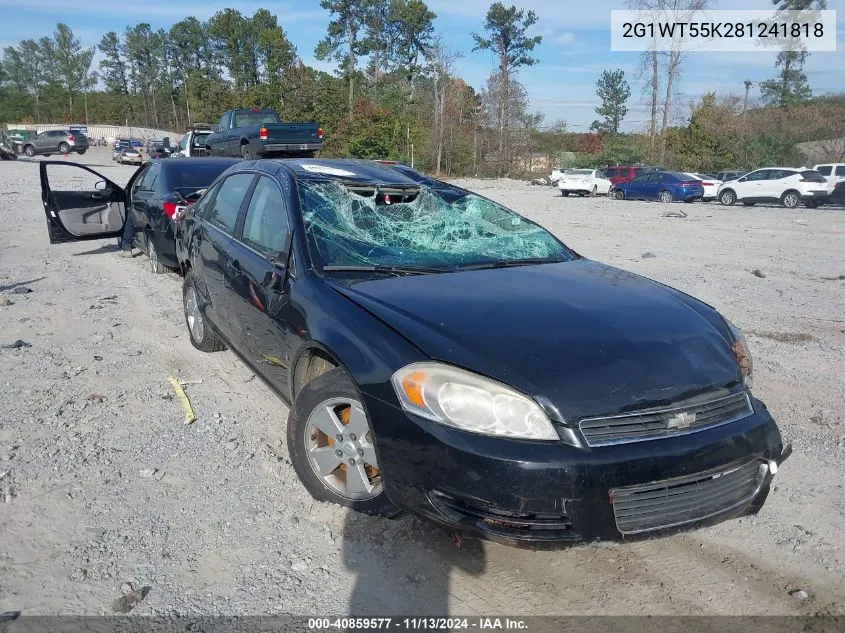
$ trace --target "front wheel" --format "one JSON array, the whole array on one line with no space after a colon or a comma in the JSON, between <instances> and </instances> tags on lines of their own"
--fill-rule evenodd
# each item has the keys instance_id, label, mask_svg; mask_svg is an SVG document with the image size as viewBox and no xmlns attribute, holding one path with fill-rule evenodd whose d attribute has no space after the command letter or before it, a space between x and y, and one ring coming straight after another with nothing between
<instances>
[{"instance_id":1,"label":"front wheel","mask_svg":"<svg viewBox=\"0 0 845 633\"><path fill-rule=\"evenodd\" d=\"M664 190L659 193L659 201L662 203L670 203L674 200L670 191Z\"/></svg>"},{"instance_id":2,"label":"front wheel","mask_svg":"<svg viewBox=\"0 0 845 633\"><path fill-rule=\"evenodd\" d=\"M725 190L719 194L719 199L720 203L724 206L732 206L736 201L736 194L731 190Z\"/></svg>"},{"instance_id":3,"label":"front wheel","mask_svg":"<svg viewBox=\"0 0 845 633\"><path fill-rule=\"evenodd\" d=\"M616 189L615 191L614 189L614 198L617 200L623 200L625 196L624 192L621 190Z\"/></svg>"},{"instance_id":4,"label":"front wheel","mask_svg":"<svg viewBox=\"0 0 845 633\"><path fill-rule=\"evenodd\" d=\"M297 396L288 416L287 429L288 448L291 460L299 478L312 497L319 501L330 502L369 514L385 516L396 515L396 509L387 498L374 444L374 435L359 393L351 377L343 369L335 368L315 378L305 385Z\"/></svg>"},{"instance_id":5,"label":"front wheel","mask_svg":"<svg viewBox=\"0 0 845 633\"><path fill-rule=\"evenodd\" d=\"M221 339L206 324L192 271L187 270L183 282L183 307L190 340L193 346L202 352L215 352L227 349Z\"/></svg>"},{"instance_id":6,"label":"front wheel","mask_svg":"<svg viewBox=\"0 0 845 633\"><path fill-rule=\"evenodd\" d=\"M783 194L781 198L781 202L784 207L789 209L793 209L799 206L800 202L800 195L795 191L788 191Z\"/></svg>"},{"instance_id":7,"label":"front wheel","mask_svg":"<svg viewBox=\"0 0 845 633\"><path fill-rule=\"evenodd\" d=\"M569 192L565 190L561 190L561 196L563 197L567 197L569 196Z\"/></svg>"}]
</instances>

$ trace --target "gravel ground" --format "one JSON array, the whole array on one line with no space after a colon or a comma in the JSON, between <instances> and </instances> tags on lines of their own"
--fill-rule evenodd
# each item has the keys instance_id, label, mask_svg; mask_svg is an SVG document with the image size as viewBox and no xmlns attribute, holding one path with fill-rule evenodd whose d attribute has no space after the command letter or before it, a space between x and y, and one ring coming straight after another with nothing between
<instances>
[{"instance_id":1,"label":"gravel ground","mask_svg":"<svg viewBox=\"0 0 845 633\"><path fill-rule=\"evenodd\" d=\"M287 408L229 352L207 356L191 348L182 317L179 277L149 273L144 257L118 259L113 244L101 241L50 247L43 218L36 159L0 163L0 342L27 346L0 349L0 607L29 614L111 614L133 607L132 614L344 614L348 613L555 614L845 614L845 491L843 405L845 374L845 213L840 209L724 208L714 204L674 205L558 197L552 188L504 180L466 180L461 184L509 205L547 227L583 255L671 284L712 304L746 330L755 359L755 391L770 407L796 452L780 471L770 500L760 515L661 540L622 544L594 544L553 552L533 552L467 540L457 549L447 533L411 517L390 521L359 516L312 500L297 481L283 442ZM135 168L114 165L102 149L69 160L97 166L112 180L126 182ZM189 426L167 380L171 375L183 379L199 420ZM687 211L687 218L661 217L667 209Z\"/></svg>"}]
</instances>

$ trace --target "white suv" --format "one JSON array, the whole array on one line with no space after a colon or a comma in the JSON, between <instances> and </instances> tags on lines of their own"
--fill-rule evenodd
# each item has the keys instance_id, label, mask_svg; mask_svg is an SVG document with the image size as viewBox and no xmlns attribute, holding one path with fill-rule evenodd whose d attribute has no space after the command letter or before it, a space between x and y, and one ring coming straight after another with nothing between
<instances>
[{"instance_id":1,"label":"white suv","mask_svg":"<svg viewBox=\"0 0 845 633\"><path fill-rule=\"evenodd\" d=\"M759 169L749 173L735 181L726 182L719 188L717 196L722 205L730 206L738 201L747 206L752 206L757 203L767 203L778 202L788 208L796 208L803 201L806 206L814 208L822 204L830 193L826 179L818 172L812 170L791 168L772 167Z\"/></svg>"},{"instance_id":2,"label":"white suv","mask_svg":"<svg viewBox=\"0 0 845 633\"><path fill-rule=\"evenodd\" d=\"M840 182L845 181L845 164L839 163L828 163L814 166L813 170L818 172L825 176L827 180L829 193L832 193L836 186Z\"/></svg>"}]
</instances>

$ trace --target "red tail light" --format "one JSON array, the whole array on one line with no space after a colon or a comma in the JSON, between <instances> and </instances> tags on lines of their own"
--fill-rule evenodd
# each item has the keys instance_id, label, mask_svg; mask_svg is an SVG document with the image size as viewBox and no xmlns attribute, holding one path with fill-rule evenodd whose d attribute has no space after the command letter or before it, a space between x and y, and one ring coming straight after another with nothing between
<instances>
[{"instance_id":1,"label":"red tail light","mask_svg":"<svg viewBox=\"0 0 845 633\"><path fill-rule=\"evenodd\" d=\"M323 139L324 135L324 132L322 127L319 127L317 133L319 139Z\"/></svg>"},{"instance_id":2,"label":"red tail light","mask_svg":"<svg viewBox=\"0 0 845 633\"><path fill-rule=\"evenodd\" d=\"M268 129L263 127L259 129L259 136L260 140L265 141L268 139L269 135Z\"/></svg>"},{"instance_id":3,"label":"red tail light","mask_svg":"<svg viewBox=\"0 0 845 633\"><path fill-rule=\"evenodd\" d=\"M169 219L172 219L176 212L177 204L172 202L163 202L163 210Z\"/></svg>"},{"instance_id":4,"label":"red tail light","mask_svg":"<svg viewBox=\"0 0 845 633\"><path fill-rule=\"evenodd\" d=\"M714 183L710 182L701 182L702 186L714 186Z\"/></svg>"},{"instance_id":5,"label":"red tail light","mask_svg":"<svg viewBox=\"0 0 845 633\"><path fill-rule=\"evenodd\" d=\"M68 138L68 142L75 142L74 136L72 135L71 134Z\"/></svg>"}]
</instances>

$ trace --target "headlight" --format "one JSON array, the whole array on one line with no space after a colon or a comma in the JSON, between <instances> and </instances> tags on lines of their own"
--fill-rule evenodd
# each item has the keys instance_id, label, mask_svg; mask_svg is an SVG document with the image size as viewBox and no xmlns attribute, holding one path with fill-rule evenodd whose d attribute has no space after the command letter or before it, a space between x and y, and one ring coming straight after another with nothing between
<instances>
[{"instance_id":1,"label":"headlight","mask_svg":"<svg viewBox=\"0 0 845 633\"><path fill-rule=\"evenodd\" d=\"M727 321L734 339L732 346L732 350L740 367L743 377L745 385L750 390L753 384L753 360L744 335L739 328L729 321Z\"/></svg>"},{"instance_id":2,"label":"headlight","mask_svg":"<svg viewBox=\"0 0 845 633\"><path fill-rule=\"evenodd\" d=\"M392 378L394 388L404 409L417 415L466 431L488 435L537 440L560 440L552 424L536 402L522 394L500 383L465 370L433 362L423 362L409 365L397 371Z\"/></svg>"}]
</instances>

